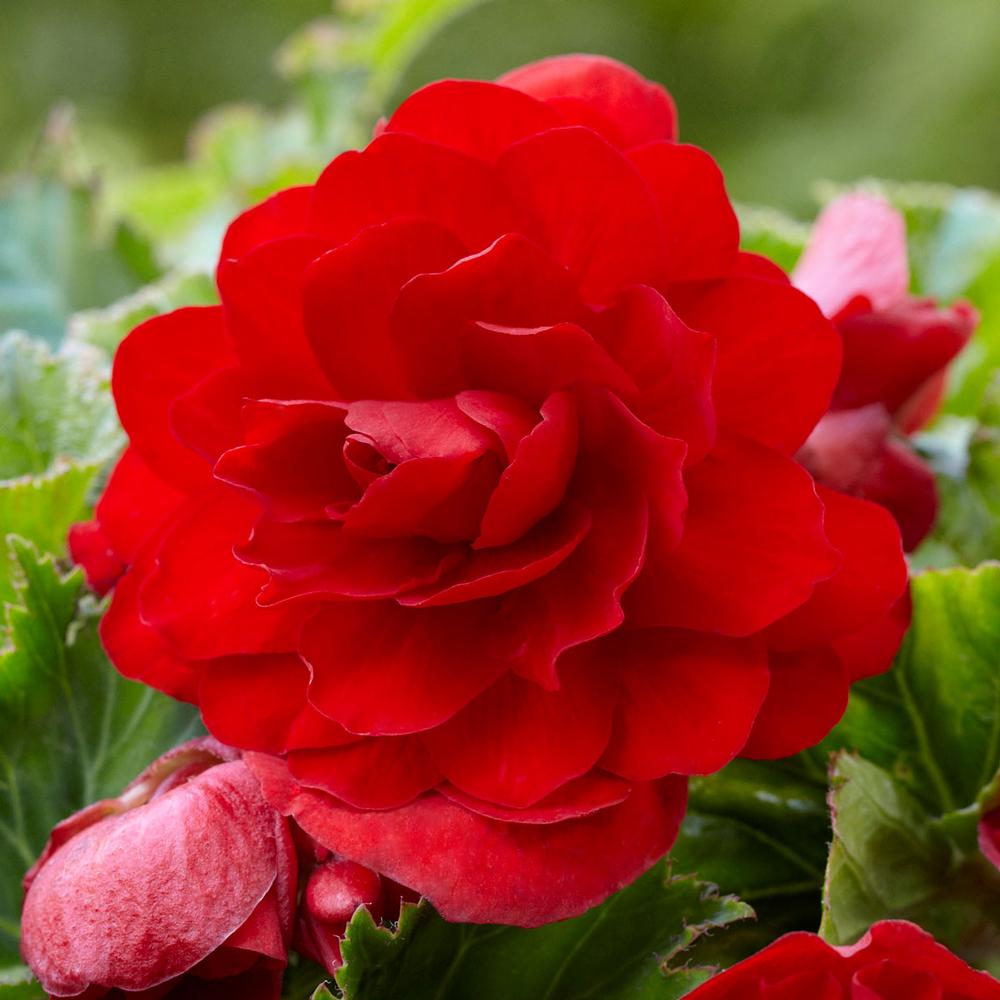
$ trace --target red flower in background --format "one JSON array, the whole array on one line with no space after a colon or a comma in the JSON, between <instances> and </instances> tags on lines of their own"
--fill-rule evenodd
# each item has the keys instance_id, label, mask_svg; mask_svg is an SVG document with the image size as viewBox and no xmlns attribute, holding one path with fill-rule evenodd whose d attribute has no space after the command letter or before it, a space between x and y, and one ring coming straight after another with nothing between
<instances>
[{"instance_id":1,"label":"red flower in background","mask_svg":"<svg viewBox=\"0 0 1000 1000\"><path fill-rule=\"evenodd\" d=\"M802 932L790 933L754 955L708 981L689 995L692 1000L842 1000L986 1000L1000 999L1000 982L988 975L974 970L916 925L903 921L885 921L875 924L861 940L849 947L831 947L816 935Z\"/></svg>"},{"instance_id":2,"label":"red flower in background","mask_svg":"<svg viewBox=\"0 0 1000 1000\"><path fill-rule=\"evenodd\" d=\"M262 797L258 783L237 755L208 738L180 746L153 763L118 797L93 804L56 826L39 861L25 877L26 895L22 917L22 953L44 989L53 997L141 996L147 1000L182 996L187 1000L278 1000L292 932L296 897L296 859L289 830Z\"/></svg>"},{"instance_id":3,"label":"red flower in background","mask_svg":"<svg viewBox=\"0 0 1000 1000\"><path fill-rule=\"evenodd\" d=\"M828 205L816 223L809 244L795 270L794 283L813 297L835 324L843 339L844 365L829 411L809 438L799 457L820 482L843 492L877 502L887 508L898 521L906 550L913 550L932 529L939 505L934 475L905 440L932 418L944 393L947 366L968 341L977 323L977 312L965 302L941 308L933 300L910 297L905 224L902 216L880 197L860 193L842 196Z\"/></svg>"},{"instance_id":4,"label":"red flower in background","mask_svg":"<svg viewBox=\"0 0 1000 1000\"><path fill-rule=\"evenodd\" d=\"M239 218L227 233L218 274L222 306L182 310L145 322L124 341L115 359L113 390L130 443L97 509L99 573L118 557L131 567L118 583L101 634L120 671L199 705L208 728L223 741L286 759L254 758L271 799L331 851L427 895L447 919L535 924L576 914L631 880L669 848L684 810L684 775L712 772L737 755L787 755L821 739L843 711L850 679L887 668L907 622L906 573L895 524L880 507L816 486L793 457L826 409L840 370L840 338L815 305L770 262L738 252L738 227L717 166L702 150L676 143L674 106L665 91L611 60L576 55L527 66L494 83L443 80L407 98L366 149L337 157L314 186L286 190Z\"/></svg>"}]
</instances>

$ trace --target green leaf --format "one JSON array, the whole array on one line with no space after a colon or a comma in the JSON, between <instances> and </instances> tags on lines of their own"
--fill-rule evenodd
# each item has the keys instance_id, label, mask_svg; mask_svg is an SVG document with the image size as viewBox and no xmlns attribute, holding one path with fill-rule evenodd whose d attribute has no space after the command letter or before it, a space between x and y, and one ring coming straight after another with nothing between
<instances>
[{"instance_id":1,"label":"green leaf","mask_svg":"<svg viewBox=\"0 0 1000 1000\"><path fill-rule=\"evenodd\" d=\"M850 944L859 938L874 921L891 918L907 919L917 923L966 960L995 974L1000 972L1000 872L972 846L964 851L955 841L948 826L940 825L905 785L886 770L848 753L838 757L832 773L831 803L834 833L824 890L824 913L820 933L833 944Z\"/></svg>"},{"instance_id":2,"label":"green leaf","mask_svg":"<svg viewBox=\"0 0 1000 1000\"><path fill-rule=\"evenodd\" d=\"M89 494L100 471L121 447L122 437L109 390L107 360L97 349L85 344L66 344L54 355L44 344L16 331L0 337L0 539L12 531L34 542L42 551L63 554L68 526L89 514ZM0 550L0 604L13 599L10 562Z\"/></svg>"},{"instance_id":3,"label":"green leaf","mask_svg":"<svg viewBox=\"0 0 1000 1000\"><path fill-rule=\"evenodd\" d=\"M11 178L0 190L0 329L19 328L54 345L61 341L68 317L74 312L116 300L157 275L149 247L123 223L105 217L96 186L72 163L75 138L68 116L60 110L49 125L46 143L37 157L36 172Z\"/></svg>"},{"instance_id":4,"label":"green leaf","mask_svg":"<svg viewBox=\"0 0 1000 1000\"><path fill-rule=\"evenodd\" d=\"M13 562L18 604L6 607L8 644L0 653L0 838L7 858L0 874L0 964L17 962L17 931L21 897L20 878L41 850L53 825L90 802L116 794L157 755L200 730L194 709L119 676L105 657L97 633L98 609L84 593L80 570L62 575L51 556L41 557L33 546L13 535L9 540L7 557Z\"/></svg>"},{"instance_id":5,"label":"green leaf","mask_svg":"<svg viewBox=\"0 0 1000 1000\"><path fill-rule=\"evenodd\" d=\"M330 977L322 967L293 952L289 957L289 963L284 973L281 996L287 1000L306 1000L315 995L318 991Z\"/></svg>"},{"instance_id":6,"label":"green leaf","mask_svg":"<svg viewBox=\"0 0 1000 1000\"><path fill-rule=\"evenodd\" d=\"M974 570L960 568L922 573L912 581L913 624L891 671L856 684L845 717L823 745L827 750L847 749L858 752L867 760L889 771L933 814L942 815L969 807L1000 766L1000 564L986 564Z\"/></svg>"},{"instance_id":7,"label":"green leaf","mask_svg":"<svg viewBox=\"0 0 1000 1000\"><path fill-rule=\"evenodd\" d=\"M732 928L725 934L696 945L694 960L725 968L759 949L784 932L803 929L816 930L820 916L820 895L829 837L826 770L809 754L779 761L765 762L737 760L713 776L691 779L688 812L671 856L674 869L695 874L746 900L755 910L758 920Z\"/></svg>"},{"instance_id":8,"label":"green leaf","mask_svg":"<svg viewBox=\"0 0 1000 1000\"><path fill-rule=\"evenodd\" d=\"M753 915L749 907L733 897L719 896L714 887L689 877L669 878L662 863L602 905L577 918L529 930L498 926L451 924L442 920L427 903L404 904L398 925L393 931L375 926L367 911L360 908L349 925L341 948L345 963L336 978L347 1000L391 1000L395 998L449 1000L474 996L479 1000L517 996L554 1000L600 996L608 1000L619 997L663 998L681 995L666 973L667 967L702 934Z\"/></svg>"},{"instance_id":9,"label":"green leaf","mask_svg":"<svg viewBox=\"0 0 1000 1000\"><path fill-rule=\"evenodd\" d=\"M807 242L809 234L809 226L780 211L767 207L737 205L737 211L740 223L740 245L743 250L763 255L773 260L789 273L793 269Z\"/></svg>"},{"instance_id":10,"label":"green leaf","mask_svg":"<svg viewBox=\"0 0 1000 1000\"><path fill-rule=\"evenodd\" d=\"M914 622L891 672L856 684L846 715L823 746L851 751L837 757L832 798L835 837L827 868L822 933L837 944L851 941L874 920L897 916L915 920L972 963L983 964L1000 953L1000 875L980 854L976 840L976 823L1000 767L1000 565L991 563L974 570L960 569L922 573L913 580Z\"/></svg>"},{"instance_id":11,"label":"green leaf","mask_svg":"<svg viewBox=\"0 0 1000 1000\"><path fill-rule=\"evenodd\" d=\"M0 480L50 472L56 462L70 460L103 462L121 446L122 438L108 386L107 360L96 349L82 344L68 344L55 355L44 345L15 330L0 338Z\"/></svg>"},{"instance_id":12,"label":"green leaf","mask_svg":"<svg viewBox=\"0 0 1000 1000\"><path fill-rule=\"evenodd\" d=\"M77 313L69 321L68 339L73 342L80 342L96 346L108 355L112 355L119 344L129 332L143 321L184 306L212 305L219 301L213 278L205 272L174 272L155 283L144 287L132 295L104 308Z\"/></svg>"}]
</instances>

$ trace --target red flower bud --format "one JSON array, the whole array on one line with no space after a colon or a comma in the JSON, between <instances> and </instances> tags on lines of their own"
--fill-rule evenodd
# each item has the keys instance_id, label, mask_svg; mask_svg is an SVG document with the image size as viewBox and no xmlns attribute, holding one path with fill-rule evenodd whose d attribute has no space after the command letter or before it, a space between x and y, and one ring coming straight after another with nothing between
<instances>
[{"instance_id":1,"label":"red flower bud","mask_svg":"<svg viewBox=\"0 0 1000 1000\"><path fill-rule=\"evenodd\" d=\"M853 193L834 200L821 215L794 275L795 284L813 297L836 326L844 344L843 366L829 412L820 422L799 453L799 458L821 484L884 505L898 521L906 550L913 550L933 528L939 501L933 474L907 443L906 437L923 427L935 413L944 390L947 366L969 340L979 317L965 302L941 308L934 301L911 297L904 218L880 197Z\"/></svg>"},{"instance_id":2,"label":"red flower bud","mask_svg":"<svg viewBox=\"0 0 1000 1000\"><path fill-rule=\"evenodd\" d=\"M332 974L341 965L340 942L347 924L360 906L365 906L376 923L380 920L383 912L383 882L376 873L352 861L332 860L318 866L309 877L301 900L296 942L296 950L322 965Z\"/></svg>"},{"instance_id":3,"label":"red flower bud","mask_svg":"<svg viewBox=\"0 0 1000 1000\"><path fill-rule=\"evenodd\" d=\"M255 778L235 753L208 738L178 747L152 764L117 798L97 802L57 825L38 861L25 878L26 895L22 919L22 950L25 961L52 997L140 995L145 998L169 997L268 1000L279 997L294 913L296 862L289 828L265 803Z\"/></svg>"}]
</instances>

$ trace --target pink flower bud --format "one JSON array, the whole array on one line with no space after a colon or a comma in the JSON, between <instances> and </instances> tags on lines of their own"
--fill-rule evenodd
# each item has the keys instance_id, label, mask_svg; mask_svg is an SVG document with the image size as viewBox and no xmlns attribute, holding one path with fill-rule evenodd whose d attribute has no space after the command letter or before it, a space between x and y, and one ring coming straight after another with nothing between
<instances>
[{"instance_id":1,"label":"pink flower bud","mask_svg":"<svg viewBox=\"0 0 1000 1000\"><path fill-rule=\"evenodd\" d=\"M94 803L56 826L38 862L25 877L26 894L22 919L22 953L49 996L95 998L135 994L151 1000L167 997L269 1000L278 998L294 916L297 865L288 826L263 800L256 779L234 752L210 739L198 739L175 749L152 764L117 798Z\"/></svg>"}]
</instances>

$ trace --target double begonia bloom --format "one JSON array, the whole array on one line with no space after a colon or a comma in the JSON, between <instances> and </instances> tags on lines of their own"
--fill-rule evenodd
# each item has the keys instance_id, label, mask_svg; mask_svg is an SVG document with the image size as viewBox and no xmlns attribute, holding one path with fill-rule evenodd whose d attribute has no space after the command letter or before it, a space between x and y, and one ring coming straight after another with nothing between
<instances>
[{"instance_id":1,"label":"double begonia bloom","mask_svg":"<svg viewBox=\"0 0 1000 1000\"><path fill-rule=\"evenodd\" d=\"M854 946L832 947L815 934L801 932L789 933L759 952L708 981L689 995L691 1000L895 1000L999 1000L1000 982L984 972L977 972L915 924L903 921L885 921L875 924Z\"/></svg>"},{"instance_id":2,"label":"double begonia bloom","mask_svg":"<svg viewBox=\"0 0 1000 1000\"><path fill-rule=\"evenodd\" d=\"M857 192L836 198L820 215L792 280L813 297L835 324L843 340L844 365L828 414L816 427L799 456L819 481L833 488L884 505L898 521L905 548L912 551L932 529L938 511L938 494L933 474L906 439L927 424L939 406L946 384L947 367L972 336L978 319L976 311L963 301L943 308L930 299L910 296L905 221L882 197Z\"/></svg>"},{"instance_id":3,"label":"double begonia bloom","mask_svg":"<svg viewBox=\"0 0 1000 1000\"><path fill-rule=\"evenodd\" d=\"M572 55L518 69L497 82L440 81L409 96L364 150L337 156L314 185L285 190L235 220L225 239L218 272L221 306L183 309L145 322L123 342L114 360L113 391L130 443L101 498L86 550L101 555L94 573L125 563L101 635L119 671L199 705L210 732L233 746L279 756L257 759L273 801L334 853L427 895L447 919L531 924L575 915L631 880L669 849L684 809L686 775L711 773L739 754L772 758L819 741L843 712L850 680L887 668L907 623L906 574L897 528L883 508L816 485L794 456L827 408L840 371L841 338L816 305L771 262L738 251L738 226L717 165L703 150L677 143L674 105L665 90L610 59Z\"/></svg>"},{"instance_id":4,"label":"double begonia bloom","mask_svg":"<svg viewBox=\"0 0 1000 1000\"><path fill-rule=\"evenodd\" d=\"M179 746L152 764L119 797L92 804L56 826L42 855L26 876L22 928L22 953L34 974L51 997L108 998L134 996L150 1000L182 996L186 1000L277 1000L293 929L297 888L297 860L287 824L264 800L257 780L235 753L207 738Z\"/></svg>"}]
</instances>

